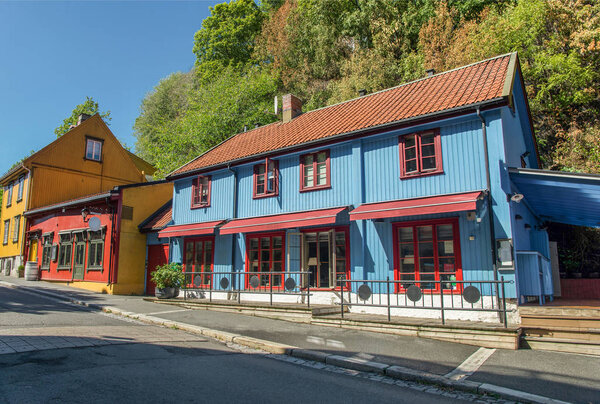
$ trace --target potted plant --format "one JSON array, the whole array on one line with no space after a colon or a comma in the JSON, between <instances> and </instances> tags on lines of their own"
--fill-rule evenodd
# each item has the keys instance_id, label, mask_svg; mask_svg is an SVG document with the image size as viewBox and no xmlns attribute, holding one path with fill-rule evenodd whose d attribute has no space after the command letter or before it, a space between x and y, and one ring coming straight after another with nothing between
<instances>
[{"instance_id":1,"label":"potted plant","mask_svg":"<svg viewBox=\"0 0 600 404\"><path fill-rule=\"evenodd\" d=\"M185 276L182 270L181 264L175 263L168 263L166 264L157 266L155 271L151 272L151 279L156 285L155 292L155 296L160 299L172 298L178 296L180 287L185 283Z\"/></svg>"}]
</instances>

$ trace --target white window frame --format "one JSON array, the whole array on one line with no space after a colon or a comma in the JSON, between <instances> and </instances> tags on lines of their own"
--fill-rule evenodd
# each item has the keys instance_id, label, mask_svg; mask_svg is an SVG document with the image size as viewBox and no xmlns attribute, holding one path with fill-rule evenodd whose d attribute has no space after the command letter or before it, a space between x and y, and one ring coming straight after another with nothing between
<instances>
[{"instance_id":1,"label":"white window frame","mask_svg":"<svg viewBox=\"0 0 600 404\"><path fill-rule=\"evenodd\" d=\"M99 162L102 161L102 149L103 143L101 140L90 138L86 138L86 144L85 155L86 159ZM95 152L98 148L98 158L95 158L96 154ZM91 155L90 152L90 144L91 146Z\"/></svg>"}]
</instances>

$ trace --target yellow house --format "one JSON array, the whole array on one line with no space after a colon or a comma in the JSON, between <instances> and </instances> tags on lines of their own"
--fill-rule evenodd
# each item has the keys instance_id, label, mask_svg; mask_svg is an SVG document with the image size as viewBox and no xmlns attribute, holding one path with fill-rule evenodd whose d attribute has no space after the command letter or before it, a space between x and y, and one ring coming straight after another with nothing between
<instances>
[{"instance_id":1,"label":"yellow house","mask_svg":"<svg viewBox=\"0 0 600 404\"><path fill-rule=\"evenodd\" d=\"M27 224L24 219L24 212L30 210L91 194L105 192L119 185L147 182L156 170L148 163L124 149L98 114L90 117L81 115L77 126L39 151L23 160L0 178L0 184L4 189L0 219L0 238L2 242L0 246L0 272L18 276L18 267L24 264L25 245L31 242L25 231ZM35 241L27 253L33 261L37 255ZM32 234L31 238L35 239L38 235Z\"/></svg>"}]
</instances>

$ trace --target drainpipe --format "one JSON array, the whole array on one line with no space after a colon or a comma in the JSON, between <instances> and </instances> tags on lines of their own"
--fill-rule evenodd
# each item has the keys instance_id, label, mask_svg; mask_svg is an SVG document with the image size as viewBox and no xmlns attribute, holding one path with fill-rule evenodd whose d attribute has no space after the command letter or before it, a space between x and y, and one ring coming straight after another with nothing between
<instances>
[{"instance_id":1,"label":"drainpipe","mask_svg":"<svg viewBox=\"0 0 600 404\"><path fill-rule=\"evenodd\" d=\"M23 265L28 261L29 248L26 246L27 242L26 238L26 234L28 230L29 222L24 214L23 215L23 225L22 229L23 233L21 245L21 253L22 257ZM27 193L25 197L25 205L23 213L26 211L28 210L28 204L31 190L32 178L31 170L26 167L23 163L21 166L27 171L28 187Z\"/></svg>"},{"instance_id":2,"label":"drainpipe","mask_svg":"<svg viewBox=\"0 0 600 404\"><path fill-rule=\"evenodd\" d=\"M238 180L237 171L231 169L231 165L229 163L227 166L227 170L231 172L233 176L234 185L233 194L232 219L237 218L238 203L237 199L238 189ZM232 234L231 262L231 266L232 272L236 272L234 270L235 256L235 243L237 240L237 234ZM233 286L233 278L231 283Z\"/></svg>"},{"instance_id":3,"label":"drainpipe","mask_svg":"<svg viewBox=\"0 0 600 404\"><path fill-rule=\"evenodd\" d=\"M486 176L486 189L487 197L486 197L489 222L490 233L491 251L492 259L493 277L494 281L498 281L497 257L495 243L495 230L492 206L490 171L489 157L488 152L488 143L486 125L485 120L481 113L479 105L476 109L477 115L482 123L483 144L484 148ZM495 287L496 298L499 309L500 306L499 293L499 287L496 282ZM502 316L499 312L498 314L502 320Z\"/></svg>"}]
</instances>

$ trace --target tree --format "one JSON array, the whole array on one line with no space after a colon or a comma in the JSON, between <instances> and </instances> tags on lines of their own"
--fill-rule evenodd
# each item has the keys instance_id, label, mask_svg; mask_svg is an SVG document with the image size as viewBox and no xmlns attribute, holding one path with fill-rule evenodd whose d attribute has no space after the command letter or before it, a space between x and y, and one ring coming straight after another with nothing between
<instances>
[{"instance_id":1,"label":"tree","mask_svg":"<svg viewBox=\"0 0 600 404\"><path fill-rule=\"evenodd\" d=\"M70 130L71 125L77 125L78 117L82 114L95 115L93 114L99 113L102 118L106 121L110 121L110 111L106 111L101 113L99 111L99 104L90 97L86 96L86 100L81 104L77 105L73 110L71 114L68 118L64 119L62 124L56 128L55 128L54 132L58 138L66 133Z\"/></svg>"},{"instance_id":2,"label":"tree","mask_svg":"<svg viewBox=\"0 0 600 404\"><path fill-rule=\"evenodd\" d=\"M196 64L196 70L202 81L207 81L219 74L224 68L232 67L242 69L255 63L252 57L254 51L255 37L260 32L264 16L262 11L253 0L233 0L229 3L222 3L210 8L211 15L202 21L202 28L195 33L193 51L197 57Z\"/></svg>"}]
</instances>

